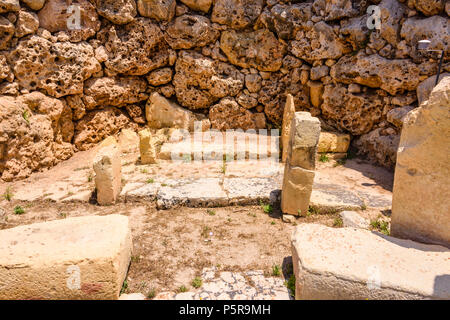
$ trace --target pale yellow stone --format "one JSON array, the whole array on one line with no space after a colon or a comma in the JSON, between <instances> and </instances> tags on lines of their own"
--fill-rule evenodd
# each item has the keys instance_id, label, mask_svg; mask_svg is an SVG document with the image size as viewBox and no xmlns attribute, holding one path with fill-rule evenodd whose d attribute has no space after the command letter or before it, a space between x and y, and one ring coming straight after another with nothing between
<instances>
[{"instance_id":1,"label":"pale yellow stone","mask_svg":"<svg viewBox=\"0 0 450 320\"><path fill-rule=\"evenodd\" d=\"M101 205L110 205L115 203L121 191L121 164L120 151L117 145L110 145L100 149L95 156L93 163L93 167L96 175L95 178L95 182L97 193L97 202Z\"/></svg>"},{"instance_id":2,"label":"pale yellow stone","mask_svg":"<svg viewBox=\"0 0 450 320\"><path fill-rule=\"evenodd\" d=\"M120 134L118 140L120 148L122 152L130 152L135 151L138 149L139 143L139 138L136 132L132 130L128 129L123 129Z\"/></svg>"},{"instance_id":3,"label":"pale yellow stone","mask_svg":"<svg viewBox=\"0 0 450 320\"><path fill-rule=\"evenodd\" d=\"M152 138L152 134L150 130L146 129L139 132L139 136L140 142L139 141L140 154L140 158L141 164L153 164L157 163L157 153L156 146Z\"/></svg>"},{"instance_id":4,"label":"pale yellow stone","mask_svg":"<svg viewBox=\"0 0 450 320\"><path fill-rule=\"evenodd\" d=\"M450 299L450 283L449 279L450 261L450 250L440 246L423 244L407 240L398 239L367 230L351 228L333 228L318 224L300 224L295 230L292 236L292 257L296 282L296 300L317 300L321 299L344 300L354 299L365 300L446 299Z\"/></svg>"},{"instance_id":5,"label":"pale yellow stone","mask_svg":"<svg viewBox=\"0 0 450 320\"><path fill-rule=\"evenodd\" d=\"M318 147L318 153L346 153L350 145L351 139L349 134L340 133L334 132L321 132L320 135Z\"/></svg>"},{"instance_id":6,"label":"pale yellow stone","mask_svg":"<svg viewBox=\"0 0 450 320\"><path fill-rule=\"evenodd\" d=\"M193 113L190 111L181 107L175 103L168 100L155 91L148 101L146 107L146 119L147 119L149 128L159 129L164 128L175 128L193 131L196 119Z\"/></svg>"},{"instance_id":7,"label":"pale yellow stone","mask_svg":"<svg viewBox=\"0 0 450 320\"><path fill-rule=\"evenodd\" d=\"M409 112L404 120L400 143L398 151L393 193L392 220L392 235L428 243L442 244L450 248L450 190L448 186L450 173L450 77L445 77L432 92L429 99L419 107Z\"/></svg>"},{"instance_id":8,"label":"pale yellow stone","mask_svg":"<svg viewBox=\"0 0 450 320\"><path fill-rule=\"evenodd\" d=\"M323 98L322 98L324 91L324 87L322 82L316 81L309 81L308 84L310 91L310 99L311 103L314 107L319 108L323 102Z\"/></svg>"},{"instance_id":9,"label":"pale yellow stone","mask_svg":"<svg viewBox=\"0 0 450 320\"><path fill-rule=\"evenodd\" d=\"M311 170L307 170L299 167L292 167L286 162L282 191L281 204L281 209L283 213L298 216L306 216L309 208L309 204L311 196L315 173Z\"/></svg>"},{"instance_id":10,"label":"pale yellow stone","mask_svg":"<svg viewBox=\"0 0 450 320\"><path fill-rule=\"evenodd\" d=\"M290 137L291 130L290 130L293 117L294 117L295 111L295 106L293 97L291 94L287 94L286 102L283 115L282 132L282 137L281 141L282 147L282 162L285 162L287 158L289 141Z\"/></svg>"},{"instance_id":11,"label":"pale yellow stone","mask_svg":"<svg viewBox=\"0 0 450 320\"><path fill-rule=\"evenodd\" d=\"M130 260L132 247L132 241L128 218L120 215L109 215L107 216L93 216L70 218L22 226L0 231L0 300L7 299L28 299L33 300L44 299L117 299L127 272Z\"/></svg>"},{"instance_id":12,"label":"pale yellow stone","mask_svg":"<svg viewBox=\"0 0 450 320\"><path fill-rule=\"evenodd\" d=\"M99 145L99 149L109 146L114 146L118 143L115 137L113 136L108 136L107 138L102 141Z\"/></svg>"}]
</instances>

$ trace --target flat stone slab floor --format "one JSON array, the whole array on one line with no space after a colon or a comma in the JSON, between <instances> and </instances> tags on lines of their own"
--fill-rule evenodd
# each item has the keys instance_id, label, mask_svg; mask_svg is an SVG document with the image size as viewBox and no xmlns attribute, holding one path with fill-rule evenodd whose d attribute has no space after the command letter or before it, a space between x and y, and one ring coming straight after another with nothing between
<instances>
[{"instance_id":1,"label":"flat stone slab floor","mask_svg":"<svg viewBox=\"0 0 450 320\"><path fill-rule=\"evenodd\" d=\"M288 300L292 299L283 279L278 277L265 277L262 271L250 271L242 273L238 272L222 272L218 273L214 268L204 268L202 275L202 286L195 291L179 293L169 292L163 292L157 295L153 300Z\"/></svg>"},{"instance_id":2,"label":"flat stone slab floor","mask_svg":"<svg viewBox=\"0 0 450 320\"><path fill-rule=\"evenodd\" d=\"M282 182L285 165L269 159L216 161L195 161L191 159L177 161L161 160L156 165L142 165L139 161L139 154L134 147L129 149L133 151L122 153L122 189L120 201L155 201L159 209L167 209L178 206L203 207L218 207L230 205L251 205L263 203L275 203L280 200ZM318 162L316 176L311 199L311 205L327 211L357 210L365 207L381 209L389 209L391 205L393 174L382 168L374 166L362 160L352 159L341 165L334 161L327 163ZM77 153L74 157L45 172L37 173L25 180L12 183L0 183L0 195L9 190L15 200L28 201L50 200L57 202L88 202L93 200L94 184L94 174L91 163L97 149L92 150Z\"/></svg>"}]
</instances>

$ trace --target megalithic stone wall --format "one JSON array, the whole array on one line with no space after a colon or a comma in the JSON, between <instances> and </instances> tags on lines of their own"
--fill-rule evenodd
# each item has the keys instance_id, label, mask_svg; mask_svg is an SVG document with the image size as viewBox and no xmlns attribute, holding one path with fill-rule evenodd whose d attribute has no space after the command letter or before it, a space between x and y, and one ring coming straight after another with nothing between
<instances>
[{"instance_id":1,"label":"megalithic stone wall","mask_svg":"<svg viewBox=\"0 0 450 320\"><path fill-rule=\"evenodd\" d=\"M433 90L428 101L424 102L420 107L408 113L404 121L400 144L398 152L394 184L391 232L393 236L410 239L427 243L441 244L450 248L450 191L448 187L450 172L450 77L445 77Z\"/></svg>"},{"instance_id":2,"label":"megalithic stone wall","mask_svg":"<svg viewBox=\"0 0 450 320\"><path fill-rule=\"evenodd\" d=\"M296 112L291 125L291 134L287 154L282 191L282 195L281 208L283 213L295 215L306 215L309 205L315 173L315 158L321 130L320 122L318 118L312 117L310 113L306 112Z\"/></svg>"}]
</instances>

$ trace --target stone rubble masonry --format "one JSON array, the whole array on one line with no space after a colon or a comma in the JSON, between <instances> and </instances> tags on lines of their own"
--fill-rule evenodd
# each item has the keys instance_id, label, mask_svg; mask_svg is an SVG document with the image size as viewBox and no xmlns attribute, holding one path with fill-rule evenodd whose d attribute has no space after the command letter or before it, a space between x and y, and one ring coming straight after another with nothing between
<instances>
[{"instance_id":1,"label":"stone rubble masonry","mask_svg":"<svg viewBox=\"0 0 450 320\"><path fill-rule=\"evenodd\" d=\"M101 205L110 205L115 203L121 191L121 166L120 149L117 144L112 144L107 146L100 148L95 157L93 163L93 167L96 175L95 178L95 182L97 194L97 202Z\"/></svg>"},{"instance_id":2,"label":"stone rubble masonry","mask_svg":"<svg viewBox=\"0 0 450 320\"><path fill-rule=\"evenodd\" d=\"M317 224L302 224L296 228L292 236L292 255L296 280L296 300L333 300L352 299L365 300L450 299L450 278L448 274L450 269L450 251L443 246L427 245L407 240L398 239L367 230L348 228L332 228Z\"/></svg>"},{"instance_id":3,"label":"stone rubble masonry","mask_svg":"<svg viewBox=\"0 0 450 320\"><path fill-rule=\"evenodd\" d=\"M292 121L291 128L291 132L286 163L285 167L282 191L281 209L283 213L294 215L305 215L308 211L314 180L316 156L321 128L319 119L312 117L310 113L306 112L296 112Z\"/></svg>"},{"instance_id":4,"label":"stone rubble masonry","mask_svg":"<svg viewBox=\"0 0 450 320\"><path fill-rule=\"evenodd\" d=\"M132 240L128 217L114 214L106 216L91 216L70 218L21 226L0 231L0 289L0 299L5 300L76 299L117 299L127 272L131 256Z\"/></svg>"},{"instance_id":5,"label":"stone rubble masonry","mask_svg":"<svg viewBox=\"0 0 450 320\"><path fill-rule=\"evenodd\" d=\"M408 113L404 121L400 144L398 151L393 193L392 220L391 232L393 236L424 242L444 245L450 248L450 192L448 185L448 179L450 175L450 164L449 160L450 148L450 77L445 77L433 90L428 100L419 107Z\"/></svg>"}]
</instances>

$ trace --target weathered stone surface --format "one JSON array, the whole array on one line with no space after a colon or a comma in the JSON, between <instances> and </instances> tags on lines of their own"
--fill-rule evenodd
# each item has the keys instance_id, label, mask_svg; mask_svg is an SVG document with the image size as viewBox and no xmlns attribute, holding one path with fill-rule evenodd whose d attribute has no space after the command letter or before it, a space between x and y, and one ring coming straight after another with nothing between
<instances>
[{"instance_id":1,"label":"weathered stone surface","mask_svg":"<svg viewBox=\"0 0 450 320\"><path fill-rule=\"evenodd\" d=\"M96 9L88 0L80 0L76 2L77 9L80 13L80 17L79 26L75 26L76 20L70 20L74 13L74 11L69 11L68 9L72 4L64 0L48 0L38 14L39 20L39 26L53 33L61 31L69 35L71 41L78 42L93 37L100 28L101 23L100 23ZM72 26L70 29L69 27L71 22Z\"/></svg>"},{"instance_id":2,"label":"weathered stone surface","mask_svg":"<svg viewBox=\"0 0 450 320\"><path fill-rule=\"evenodd\" d=\"M168 100L159 94L154 92L148 101L146 107L146 117L149 127L157 129L164 128L175 128L193 131L194 127L194 122L196 119L192 112L182 108L175 103Z\"/></svg>"},{"instance_id":3,"label":"weathered stone surface","mask_svg":"<svg viewBox=\"0 0 450 320\"><path fill-rule=\"evenodd\" d=\"M46 1L47 0L21 0L21 2L23 2L27 5L33 10L41 10L44 5Z\"/></svg>"},{"instance_id":4,"label":"weathered stone surface","mask_svg":"<svg viewBox=\"0 0 450 320\"><path fill-rule=\"evenodd\" d=\"M146 297L141 293L132 293L130 294L121 294L118 300L130 300L134 301L141 300L146 300Z\"/></svg>"},{"instance_id":5,"label":"weathered stone surface","mask_svg":"<svg viewBox=\"0 0 450 320\"><path fill-rule=\"evenodd\" d=\"M15 31L15 36L19 38L29 34L33 34L34 33L38 30L39 26L39 21L38 17L35 13L26 11L22 9L19 13Z\"/></svg>"},{"instance_id":6,"label":"weathered stone surface","mask_svg":"<svg viewBox=\"0 0 450 320\"><path fill-rule=\"evenodd\" d=\"M93 109L97 106L115 106L120 107L129 104L137 103L148 99L148 95L146 94L147 84L145 80L137 77L131 77L111 78L105 77L103 78L93 78L86 81L84 85L84 95L83 100L86 108Z\"/></svg>"},{"instance_id":7,"label":"weathered stone surface","mask_svg":"<svg viewBox=\"0 0 450 320\"><path fill-rule=\"evenodd\" d=\"M229 98L224 98L217 104L211 107L209 114L209 118L213 129L217 129L222 131L229 129L241 129L245 130L249 129L256 128L253 114L248 110L241 106L235 101Z\"/></svg>"},{"instance_id":8,"label":"weathered stone surface","mask_svg":"<svg viewBox=\"0 0 450 320\"><path fill-rule=\"evenodd\" d=\"M346 153L350 145L351 140L350 135L336 132L321 132L318 145L318 153L325 153L329 152L336 153Z\"/></svg>"},{"instance_id":9,"label":"weathered stone surface","mask_svg":"<svg viewBox=\"0 0 450 320\"><path fill-rule=\"evenodd\" d=\"M265 9L260 16L258 20L258 25L261 25L276 33L280 38L285 40L294 38L298 31L301 30L312 17L312 3L296 3L291 5L277 4L269 9Z\"/></svg>"},{"instance_id":10,"label":"weathered stone surface","mask_svg":"<svg viewBox=\"0 0 450 320\"><path fill-rule=\"evenodd\" d=\"M51 167L59 162L73 156L73 147L70 143L73 132L73 125L71 121L66 119L67 109L62 102L44 95L38 91L15 98L5 96L0 98L0 170L1 178L6 181L25 178L35 171Z\"/></svg>"},{"instance_id":11,"label":"weathered stone surface","mask_svg":"<svg viewBox=\"0 0 450 320\"><path fill-rule=\"evenodd\" d=\"M331 76L337 81L348 84L352 83L356 83L374 88L380 88L394 95L401 92L415 90L420 82L418 66L408 60L389 60L377 55L366 56L362 55L357 56L347 57L340 59L338 63L333 66L331 70Z\"/></svg>"},{"instance_id":12,"label":"weathered stone surface","mask_svg":"<svg viewBox=\"0 0 450 320\"><path fill-rule=\"evenodd\" d=\"M413 1L409 1L415 6L415 8L427 16L436 15L440 13L444 10L444 0L411 0Z\"/></svg>"},{"instance_id":13,"label":"weathered stone surface","mask_svg":"<svg viewBox=\"0 0 450 320\"><path fill-rule=\"evenodd\" d=\"M436 85L436 79L437 75L435 75L430 77L422 82L421 82L417 88L417 94L418 102L419 106L428 99L433 89ZM440 82L446 77L450 77L450 73L442 73L439 78L439 82Z\"/></svg>"},{"instance_id":14,"label":"weathered stone surface","mask_svg":"<svg viewBox=\"0 0 450 320\"><path fill-rule=\"evenodd\" d=\"M153 71L146 77L149 84L153 86L158 86L166 84L172 81L172 69L170 68L163 68Z\"/></svg>"},{"instance_id":15,"label":"weathered stone surface","mask_svg":"<svg viewBox=\"0 0 450 320\"><path fill-rule=\"evenodd\" d=\"M137 4L140 15L146 17L155 19L159 21L169 21L173 18L175 14L176 2L175 0L137 0Z\"/></svg>"},{"instance_id":16,"label":"weathered stone surface","mask_svg":"<svg viewBox=\"0 0 450 320\"><path fill-rule=\"evenodd\" d=\"M337 128L347 131L355 135L360 135L369 132L382 118L385 104L380 96L375 93L371 92L362 95L350 93L346 87L338 84L336 85L326 85L324 90L323 99L324 101L321 106L322 114L322 118L333 125Z\"/></svg>"},{"instance_id":17,"label":"weathered stone surface","mask_svg":"<svg viewBox=\"0 0 450 320\"><path fill-rule=\"evenodd\" d=\"M407 7L395 0L384 0L379 4L380 14L380 34L382 38L386 40L390 44L396 46L399 41L399 36L401 25L401 21L407 13Z\"/></svg>"},{"instance_id":18,"label":"weathered stone surface","mask_svg":"<svg viewBox=\"0 0 450 320\"><path fill-rule=\"evenodd\" d=\"M307 84L309 88L310 95L310 99L311 103L314 107L319 108L323 102L323 98L324 86L322 82L316 81L308 81Z\"/></svg>"},{"instance_id":19,"label":"weathered stone surface","mask_svg":"<svg viewBox=\"0 0 450 320\"><path fill-rule=\"evenodd\" d=\"M291 126L291 134L289 142L287 161L292 167L299 167L310 170L315 170L315 158L321 130L320 119L312 117L310 113L306 112L296 112L294 115Z\"/></svg>"},{"instance_id":20,"label":"weathered stone surface","mask_svg":"<svg viewBox=\"0 0 450 320\"><path fill-rule=\"evenodd\" d=\"M242 29L252 24L257 19L261 12L264 4L264 0L215 0L211 18L213 22L227 25L235 29Z\"/></svg>"},{"instance_id":21,"label":"weathered stone surface","mask_svg":"<svg viewBox=\"0 0 450 320\"><path fill-rule=\"evenodd\" d=\"M173 81L178 101L181 105L190 109L194 109L207 108L221 98L228 96L236 96L242 88L244 84L244 75L231 65L218 61L213 60L193 51L181 51L178 57L175 68L176 72Z\"/></svg>"},{"instance_id":22,"label":"weathered stone surface","mask_svg":"<svg viewBox=\"0 0 450 320\"><path fill-rule=\"evenodd\" d=\"M292 167L286 162L281 199L281 209L283 213L299 216L306 216L308 211L314 178L314 171L305 169L298 167Z\"/></svg>"},{"instance_id":23,"label":"weathered stone surface","mask_svg":"<svg viewBox=\"0 0 450 320\"><path fill-rule=\"evenodd\" d=\"M296 228L292 236L292 248L294 271L296 278L296 299L302 300L329 299L350 299L373 300L384 299L388 300L419 299L450 299L450 282L446 274L450 266L450 252L443 247L426 245L385 236L366 230L347 228L331 228L316 224L302 224Z\"/></svg>"},{"instance_id":24,"label":"weathered stone surface","mask_svg":"<svg viewBox=\"0 0 450 320\"><path fill-rule=\"evenodd\" d=\"M347 47L344 42L342 42L334 32L332 27L324 22L317 22L313 27L302 32L298 32L295 40L290 43L289 51L295 56L308 61L324 59L338 59L343 55L350 52L350 48Z\"/></svg>"},{"instance_id":25,"label":"weathered stone surface","mask_svg":"<svg viewBox=\"0 0 450 320\"><path fill-rule=\"evenodd\" d=\"M387 121L389 122L398 128L402 128L404 119L406 117L407 113L414 109L414 107L410 106L406 106L404 107L394 108L387 113Z\"/></svg>"},{"instance_id":26,"label":"weathered stone surface","mask_svg":"<svg viewBox=\"0 0 450 320\"><path fill-rule=\"evenodd\" d=\"M95 173L95 182L97 194L97 202L101 205L111 205L115 203L121 191L121 167L120 150L117 143L111 145L100 148L100 149L94 159L93 166Z\"/></svg>"},{"instance_id":27,"label":"weathered stone surface","mask_svg":"<svg viewBox=\"0 0 450 320\"><path fill-rule=\"evenodd\" d=\"M344 211L340 213L341 218L343 222L343 226L345 227L363 229L368 229L369 227L369 221L365 219L355 211Z\"/></svg>"},{"instance_id":28,"label":"weathered stone surface","mask_svg":"<svg viewBox=\"0 0 450 320\"><path fill-rule=\"evenodd\" d=\"M353 16L358 14L358 10L353 6L353 2L357 2L359 1L345 0L340 1L332 0L315 0L313 6L313 8L316 14L321 16L327 21L339 19Z\"/></svg>"},{"instance_id":29,"label":"weathered stone surface","mask_svg":"<svg viewBox=\"0 0 450 320\"><path fill-rule=\"evenodd\" d=\"M35 35L20 41L16 49L11 52L8 58L13 67L14 74L21 86L29 90L43 89L50 95L58 98L66 95L83 93L83 82L93 74L99 71L101 67L99 63L95 58L93 49L88 43L84 42L77 43L63 42L52 43L45 39Z\"/></svg>"},{"instance_id":30,"label":"weathered stone surface","mask_svg":"<svg viewBox=\"0 0 450 320\"><path fill-rule=\"evenodd\" d=\"M225 178L223 182L223 187L228 196L230 205L258 205L260 202L274 204L279 202L278 198L280 193L279 184L273 178Z\"/></svg>"},{"instance_id":31,"label":"weathered stone surface","mask_svg":"<svg viewBox=\"0 0 450 320\"><path fill-rule=\"evenodd\" d=\"M24 300L95 299L118 299L131 257L132 241L128 218L120 215L108 215L71 218L27 225L0 231L0 236L2 240L0 244L0 299Z\"/></svg>"},{"instance_id":32,"label":"weathered stone surface","mask_svg":"<svg viewBox=\"0 0 450 320\"><path fill-rule=\"evenodd\" d=\"M408 18L402 25L400 33L401 37L404 38L413 51L412 53L414 57L414 51L416 51L417 44L419 40L427 39L431 41L430 48L442 50L447 50L450 40L450 30L449 19L441 16L435 16L424 19L421 19L417 17Z\"/></svg>"},{"instance_id":33,"label":"weathered stone surface","mask_svg":"<svg viewBox=\"0 0 450 320\"><path fill-rule=\"evenodd\" d=\"M0 13L11 12L16 12L20 10L20 7L19 0L1 0L0 3Z\"/></svg>"},{"instance_id":34,"label":"weathered stone surface","mask_svg":"<svg viewBox=\"0 0 450 320\"><path fill-rule=\"evenodd\" d=\"M136 4L135 0L95 0L96 7L99 14L115 24L126 24L134 20L137 13L136 8Z\"/></svg>"},{"instance_id":35,"label":"weathered stone surface","mask_svg":"<svg viewBox=\"0 0 450 320\"><path fill-rule=\"evenodd\" d=\"M226 55L231 63L240 67L245 68L254 67L261 71L267 71L271 72L279 70L282 65L282 59L285 52L285 45L280 42L271 32L265 29L261 29L253 32L237 32L233 30L229 31L224 31L221 36L220 47Z\"/></svg>"},{"instance_id":36,"label":"weathered stone surface","mask_svg":"<svg viewBox=\"0 0 450 320\"><path fill-rule=\"evenodd\" d=\"M107 136L115 134L124 128L133 128L133 125L128 117L119 109L112 107L106 107L106 108L89 112L76 124L75 129L74 143L78 150L86 150L94 146L99 142L106 138Z\"/></svg>"},{"instance_id":37,"label":"weathered stone surface","mask_svg":"<svg viewBox=\"0 0 450 320\"><path fill-rule=\"evenodd\" d=\"M15 28L14 26L9 20L2 16L0 16L0 33L1 31L0 38L0 50L4 50L9 48L10 44L15 32Z\"/></svg>"},{"instance_id":38,"label":"weathered stone surface","mask_svg":"<svg viewBox=\"0 0 450 320\"><path fill-rule=\"evenodd\" d=\"M182 4L183 3L193 10L202 11L206 13L208 12L212 4L213 0L181 0Z\"/></svg>"},{"instance_id":39,"label":"weathered stone surface","mask_svg":"<svg viewBox=\"0 0 450 320\"><path fill-rule=\"evenodd\" d=\"M123 129L120 133L119 137L118 138L118 142L121 152L132 152L137 150L138 148L139 142L139 138L135 131L128 129Z\"/></svg>"},{"instance_id":40,"label":"weathered stone surface","mask_svg":"<svg viewBox=\"0 0 450 320\"><path fill-rule=\"evenodd\" d=\"M450 77L445 77L432 92L428 101L409 113L404 122L397 158L397 163L395 175L392 215L392 234L399 237L413 239L421 242L442 244L450 248L450 235L448 231L450 227L449 204L447 200L450 196L448 188L445 188L450 172L448 157L448 148L450 144L449 128L450 124Z\"/></svg>"},{"instance_id":41,"label":"weathered stone surface","mask_svg":"<svg viewBox=\"0 0 450 320\"><path fill-rule=\"evenodd\" d=\"M177 17L167 29L165 34L165 38L169 45L174 49L188 49L196 47L202 47L217 40L219 36L219 32L212 28L211 24L208 18L198 15L182 15L184 16Z\"/></svg>"},{"instance_id":42,"label":"weathered stone surface","mask_svg":"<svg viewBox=\"0 0 450 320\"><path fill-rule=\"evenodd\" d=\"M163 34L157 24L153 23L151 19L137 18L136 20L123 26L111 26L101 31L105 43L104 45L108 56L108 60L104 62L107 69L112 74L116 73L130 75L143 75L153 70L169 64L169 51L165 43Z\"/></svg>"},{"instance_id":43,"label":"weathered stone surface","mask_svg":"<svg viewBox=\"0 0 450 320\"><path fill-rule=\"evenodd\" d=\"M141 164L153 164L157 163L157 156L156 143L157 141L153 138L152 137L152 133L147 129L139 131L139 140L140 158Z\"/></svg>"},{"instance_id":44,"label":"weathered stone surface","mask_svg":"<svg viewBox=\"0 0 450 320\"><path fill-rule=\"evenodd\" d=\"M397 151L399 144L400 140L400 136L396 134L395 130L391 133L381 128L378 128L370 132L362 135L354 141L354 145L358 148L358 153L364 155L368 155L372 159L381 165L389 168L393 168L396 162L397 156Z\"/></svg>"},{"instance_id":45,"label":"weathered stone surface","mask_svg":"<svg viewBox=\"0 0 450 320\"><path fill-rule=\"evenodd\" d=\"M283 116L282 133L281 141L282 145L282 162L286 162L288 153L289 143L291 132L291 127L293 118L296 110L295 111L295 106L294 101L292 95L288 94L286 100L286 104L284 110Z\"/></svg>"},{"instance_id":46,"label":"weathered stone surface","mask_svg":"<svg viewBox=\"0 0 450 320\"><path fill-rule=\"evenodd\" d=\"M184 181L179 181L177 186L164 186L158 191L157 198L157 207L160 209L168 209L183 205L191 207L215 207L227 205L228 201L227 195L221 187L219 178L203 178L192 181L188 180Z\"/></svg>"}]
</instances>

